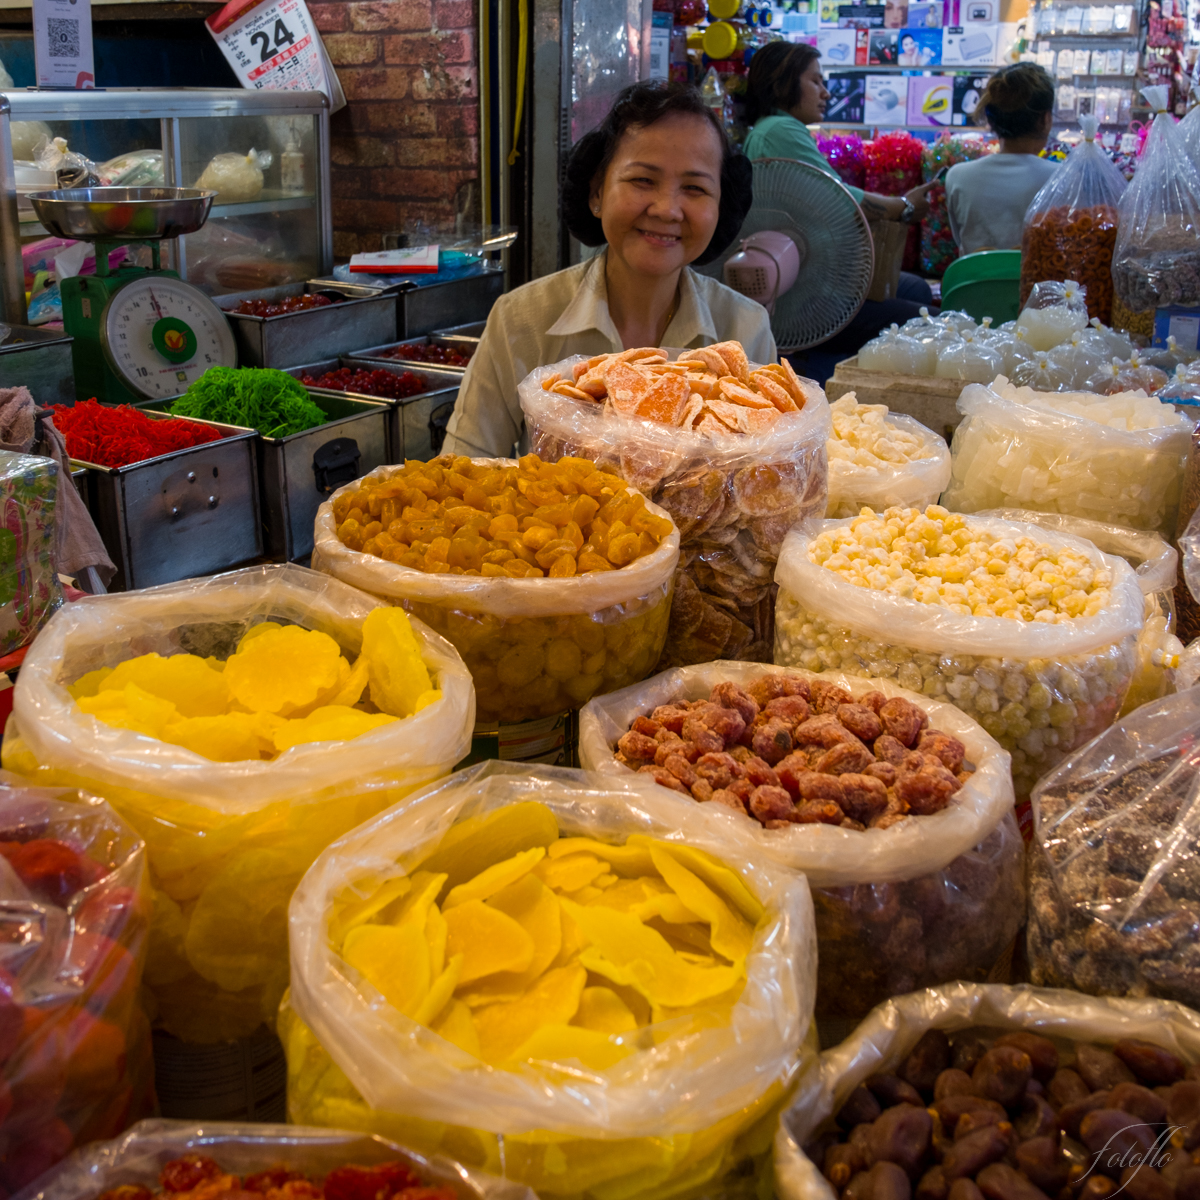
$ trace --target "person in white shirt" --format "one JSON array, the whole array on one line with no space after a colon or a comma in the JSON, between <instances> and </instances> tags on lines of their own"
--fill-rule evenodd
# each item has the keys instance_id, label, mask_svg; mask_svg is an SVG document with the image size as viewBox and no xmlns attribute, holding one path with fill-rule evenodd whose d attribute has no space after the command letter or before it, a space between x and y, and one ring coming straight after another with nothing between
<instances>
[{"instance_id":1,"label":"person in white shirt","mask_svg":"<svg viewBox=\"0 0 1200 1200\"><path fill-rule=\"evenodd\" d=\"M777 351L764 307L688 266L715 260L736 237L752 201L750 163L735 152L720 124L694 88L640 82L623 90L602 125L582 137L571 152L562 192L562 213L569 229L584 245L606 247L592 259L520 287L497 300L466 373L442 452L472 456L509 456L524 430L516 386L534 368L577 354L593 355L644 346L694 348L726 340L741 341L751 362L776 362Z\"/></svg>"},{"instance_id":2,"label":"person in white shirt","mask_svg":"<svg viewBox=\"0 0 1200 1200\"><path fill-rule=\"evenodd\" d=\"M950 227L961 255L989 249L1020 249L1025 214L1034 196L1056 171L1059 164L1038 156L1047 144L1053 121L1054 83L1044 68L1030 62L1003 68L991 76L974 114L977 122L984 120L999 137L999 152L951 167L944 180Z\"/></svg>"}]
</instances>

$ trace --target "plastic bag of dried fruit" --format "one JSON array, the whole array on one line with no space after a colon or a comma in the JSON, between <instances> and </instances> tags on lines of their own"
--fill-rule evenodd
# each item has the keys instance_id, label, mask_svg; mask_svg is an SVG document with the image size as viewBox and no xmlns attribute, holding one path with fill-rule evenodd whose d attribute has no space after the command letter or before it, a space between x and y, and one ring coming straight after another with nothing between
<instances>
[{"instance_id":1,"label":"plastic bag of dried fruit","mask_svg":"<svg viewBox=\"0 0 1200 1200\"><path fill-rule=\"evenodd\" d=\"M117 1140L93 1143L73 1153L25 1194L22 1200L91 1200L111 1190L126 1188L123 1200L149 1200L172 1181L175 1194L215 1183L246 1198L282 1187L281 1195L289 1195L288 1182L307 1200L468 1200L537 1200L529 1189L438 1155L426 1156L376 1135L312 1127L255 1123L206 1122L144 1119ZM400 1163L408 1173L390 1172L385 1181L376 1181L368 1173L372 1167ZM187 1157L189 1161L174 1170L169 1165ZM339 1172L326 1189L326 1177ZM414 1187L422 1189L414 1195L406 1190Z\"/></svg>"},{"instance_id":2,"label":"plastic bag of dried fruit","mask_svg":"<svg viewBox=\"0 0 1200 1200\"><path fill-rule=\"evenodd\" d=\"M855 1195L944 1195L951 1174L965 1195L1031 1200L1059 1194L1058 1180L1079 1181L1077 1194L1094 1199L1108 1195L1191 1197L1181 1176L1192 1168L1191 1153L1198 1141L1196 1063L1200 1062L1200 1019L1182 1006L1158 1000L1101 999L1053 989L956 983L890 1000L876 1008L851 1036L806 1066L775 1139L775 1183L778 1200L835 1200L865 1162L848 1144L851 1121L860 1125L859 1141L873 1144L893 1130L900 1135L852 1190ZM974 1130L955 1141L954 1163L933 1152L932 1133L958 1132L967 1112L977 1113ZM1183 1145L1156 1141L1158 1130L1142 1122L1169 1119ZM1122 1137L1119 1152L1092 1162L1113 1135ZM877 1183L904 1182L901 1192L871 1188ZM984 1124L1004 1112L1011 1129ZM899 1120L880 1115L903 1103ZM1087 1113L1108 1104L1086 1127ZM1060 1146L1059 1129L1066 1129L1071 1142ZM892 1180L892 1163L905 1163ZM1045 1095L1025 1085L1035 1079ZM1007 1159L1010 1135L1018 1144ZM921 1106L929 1102L938 1122Z\"/></svg>"},{"instance_id":3,"label":"plastic bag of dried fruit","mask_svg":"<svg viewBox=\"0 0 1200 1200\"><path fill-rule=\"evenodd\" d=\"M679 533L674 529L652 550L621 568L557 578L505 578L425 572L350 548L339 539L334 509L340 499L376 480L388 480L405 468L385 465L336 493L317 511L312 566L350 585L404 607L447 638L463 657L475 683L478 722L515 724L554 716L579 707L598 691L621 687L646 676L658 660L667 632L672 582L679 557ZM512 460L472 460L486 466L515 466ZM669 515L650 503L647 509L658 518Z\"/></svg>"},{"instance_id":4,"label":"plastic bag of dried fruit","mask_svg":"<svg viewBox=\"0 0 1200 1200\"><path fill-rule=\"evenodd\" d=\"M1042 562L1070 550L1097 587L1107 578L1107 601L1094 616L1063 617L1060 623L961 614L948 606L858 585L809 557L814 537L799 529L788 535L777 568L776 661L783 665L888 679L930 698L947 700L975 719L1010 752L1017 801L1026 799L1036 781L1072 751L1108 727L1117 714L1136 667L1136 643L1143 624L1144 600L1129 564L1069 535L979 515L967 517L931 508L932 517L908 510L913 539L935 553L943 536L974 533L1019 568L1017 539L1046 547ZM825 530L841 531L852 522L825 522Z\"/></svg>"},{"instance_id":5,"label":"plastic bag of dried fruit","mask_svg":"<svg viewBox=\"0 0 1200 1200\"><path fill-rule=\"evenodd\" d=\"M856 773L861 768L843 761L837 769L851 773L798 780L791 739L763 750L772 765L758 777L768 790L750 801L753 816L713 802L702 805L717 820L754 838L766 858L805 874L813 890L819 949L817 1015L823 1022L860 1016L887 996L956 979L986 979L1008 953L1024 918L1023 844L1014 818L1009 756L980 726L952 705L915 695L887 681L870 681L835 672L819 676L778 667L727 661L674 669L639 685L592 700L580 716L580 763L585 769L628 780L630 769L614 757L619 741L639 717L650 718L661 705L708 699L719 686L715 702L746 717L788 692L779 681L799 678L827 686L792 714L804 720L811 710L819 723L848 694L856 701L872 692L907 701L927 713L929 727L958 741L953 754L975 768L963 783L951 776L947 783L955 791L939 810L866 829L838 827L843 816L883 815L894 793ZM842 807L790 823L795 797L778 796L771 780L800 796L841 797ZM727 746L735 750L745 726L740 719L724 731ZM879 794L849 795L849 779ZM870 730L855 726L862 739L882 728L877 719ZM886 751L861 750L865 764ZM930 800L923 791L914 809ZM698 778L718 778L702 768Z\"/></svg>"},{"instance_id":6,"label":"plastic bag of dried fruit","mask_svg":"<svg viewBox=\"0 0 1200 1200\"><path fill-rule=\"evenodd\" d=\"M797 522L824 517L827 501L827 442L833 426L823 391L812 381L802 381L806 402L800 412L784 413L761 433L701 433L606 411L603 405L544 390L543 383L557 374L569 377L583 356L536 369L520 384L519 394L533 449L549 459L576 454L613 467L671 515L680 530L681 550L668 639L660 668L722 658L769 661L773 598L772 569L785 533ZM674 358L696 352L667 351Z\"/></svg>"},{"instance_id":7,"label":"plastic bag of dried fruit","mask_svg":"<svg viewBox=\"0 0 1200 1200\"><path fill-rule=\"evenodd\" d=\"M1195 732L1200 716L1200 692L1194 688L1141 707L1073 755L1039 783L1033 794L1034 842L1030 860L1029 956L1034 982L1105 995L1156 995L1200 1007L1200 949L1195 940L1200 923L1200 859L1197 852L1200 811L1194 800L1200 792Z\"/></svg>"},{"instance_id":8,"label":"plastic bag of dried fruit","mask_svg":"<svg viewBox=\"0 0 1200 1200\"><path fill-rule=\"evenodd\" d=\"M898 505L924 506L935 503L950 480L951 456L945 440L906 414L889 412L886 405L861 405L851 391L829 406L835 431L828 444L829 470L827 516L831 518L857 515L864 506L879 510Z\"/></svg>"},{"instance_id":9,"label":"plastic bag of dried fruit","mask_svg":"<svg viewBox=\"0 0 1200 1200\"><path fill-rule=\"evenodd\" d=\"M470 677L452 646L416 621L412 624L424 660L443 696L419 712L345 742L304 742L269 760L219 761L83 713L65 687L87 673L149 652L227 657L250 628L269 621L324 631L353 657L362 646L362 625L379 601L326 576L292 565L249 568L205 579L95 598L63 608L41 633L22 666L3 743L3 765L43 783L84 787L106 799L145 838L154 902L151 945L145 977L157 1025L189 1042L217 1042L245 1037L273 1019L287 982L286 905L293 889L317 854L338 837L417 787L448 772L469 747L474 710Z\"/></svg>"},{"instance_id":10,"label":"plastic bag of dried fruit","mask_svg":"<svg viewBox=\"0 0 1200 1200\"><path fill-rule=\"evenodd\" d=\"M804 878L775 866L751 839L660 789L571 770L492 762L458 773L339 840L310 869L291 904L292 988L281 1017L292 1120L385 1132L424 1151L444 1151L553 1197L673 1196L715 1184L737 1165L762 1164L811 1022L816 964L811 902ZM529 973L476 978L480 941L506 955L524 937L536 994L527 992ZM720 928L724 961L707 940L666 940L697 933L663 881L669 875ZM624 902L653 892L678 925L668 926ZM396 977L384 946L407 935L413 947ZM594 884L561 894L579 871ZM356 969L344 961L354 937ZM602 899L615 885L623 902ZM757 1169L739 1177L752 1188Z\"/></svg>"},{"instance_id":11,"label":"plastic bag of dried fruit","mask_svg":"<svg viewBox=\"0 0 1200 1200\"><path fill-rule=\"evenodd\" d=\"M1176 690L1175 673L1185 646L1174 634L1175 624L1174 590L1179 559L1178 552L1159 535L1057 513L1046 514L1022 509L994 509L982 514L1006 520L1025 522L1085 539L1107 554L1121 557L1132 567L1144 599L1144 623L1137 645L1137 667L1118 716L1123 716L1144 704Z\"/></svg>"},{"instance_id":12,"label":"plastic bag of dried fruit","mask_svg":"<svg viewBox=\"0 0 1200 1200\"><path fill-rule=\"evenodd\" d=\"M77 792L34 787L25 779L0 771L0 978L0 1184L10 1195L23 1189L76 1145L114 1135L155 1108L149 1024L138 1002L151 905L143 842L103 801Z\"/></svg>"}]
</instances>

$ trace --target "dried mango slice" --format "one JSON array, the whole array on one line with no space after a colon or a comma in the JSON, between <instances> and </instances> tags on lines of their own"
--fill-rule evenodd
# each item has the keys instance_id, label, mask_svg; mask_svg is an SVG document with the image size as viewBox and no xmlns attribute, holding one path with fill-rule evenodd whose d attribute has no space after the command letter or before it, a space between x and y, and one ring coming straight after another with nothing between
<instances>
[{"instance_id":1,"label":"dried mango slice","mask_svg":"<svg viewBox=\"0 0 1200 1200\"><path fill-rule=\"evenodd\" d=\"M360 701L363 693L369 681L369 663L365 656L360 654L353 667L346 682L340 691L330 701L331 705L341 705L352 707Z\"/></svg>"},{"instance_id":2,"label":"dried mango slice","mask_svg":"<svg viewBox=\"0 0 1200 1200\"><path fill-rule=\"evenodd\" d=\"M394 1008L410 1017L415 1016L430 990L431 981L429 955L422 925L410 922L399 925L364 925L351 930L347 936L342 953L343 959L363 976Z\"/></svg>"},{"instance_id":3,"label":"dried mango slice","mask_svg":"<svg viewBox=\"0 0 1200 1200\"><path fill-rule=\"evenodd\" d=\"M753 939L753 929L695 874L660 846L651 848L652 858L662 877L673 890L685 908L710 926L710 938L713 949L732 963L742 963L749 953ZM664 910L658 914L668 921L673 920Z\"/></svg>"},{"instance_id":4,"label":"dried mango slice","mask_svg":"<svg viewBox=\"0 0 1200 1200\"><path fill-rule=\"evenodd\" d=\"M679 843L654 839L642 834L634 834L629 837L627 844L648 850L655 847L670 855L730 902L752 925L756 925L763 915L763 906L753 895L739 876L727 866L705 852Z\"/></svg>"},{"instance_id":5,"label":"dried mango slice","mask_svg":"<svg viewBox=\"0 0 1200 1200\"><path fill-rule=\"evenodd\" d=\"M591 944L580 953L580 964L604 977L636 988L653 1004L684 1007L698 1003L731 988L745 975L740 967L702 968L682 959L661 934L645 925L633 915L599 907L570 906L570 901L563 901Z\"/></svg>"},{"instance_id":6,"label":"dried mango slice","mask_svg":"<svg viewBox=\"0 0 1200 1200\"><path fill-rule=\"evenodd\" d=\"M547 1023L568 1024L577 1010L587 974L581 965L552 969L522 999L509 1003L498 1003L478 1010L472 1015L479 1035L481 1056L485 1061L493 1064L508 1060L542 1025Z\"/></svg>"},{"instance_id":7,"label":"dried mango slice","mask_svg":"<svg viewBox=\"0 0 1200 1200\"><path fill-rule=\"evenodd\" d=\"M644 922L656 917L672 925L683 925L699 921L697 915L689 909L675 893L664 893L650 898L628 910Z\"/></svg>"},{"instance_id":8,"label":"dried mango slice","mask_svg":"<svg viewBox=\"0 0 1200 1200\"><path fill-rule=\"evenodd\" d=\"M431 689L418 696L414 704L413 709L414 714L435 703L441 699L443 694L440 689Z\"/></svg>"},{"instance_id":9,"label":"dried mango slice","mask_svg":"<svg viewBox=\"0 0 1200 1200\"><path fill-rule=\"evenodd\" d=\"M519 852L510 858L486 868L468 882L451 889L443 904L443 911L448 912L457 906L470 901L486 899L530 873L547 852L543 846L536 846Z\"/></svg>"},{"instance_id":10,"label":"dried mango slice","mask_svg":"<svg viewBox=\"0 0 1200 1200\"><path fill-rule=\"evenodd\" d=\"M414 1019L419 1023L427 1026L438 1017L449 1002L459 981L463 964L462 956L454 955L444 969L436 974L428 992L416 1012Z\"/></svg>"},{"instance_id":11,"label":"dried mango slice","mask_svg":"<svg viewBox=\"0 0 1200 1200\"><path fill-rule=\"evenodd\" d=\"M411 715L419 698L434 687L421 656L420 648L407 616L402 609L387 607L373 609L363 624L362 656L367 658L372 700L380 709L397 716Z\"/></svg>"},{"instance_id":12,"label":"dried mango slice","mask_svg":"<svg viewBox=\"0 0 1200 1200\"><path fill-rule=\"evenodd\" d=\"M395 722L397 718L386 713L370 714L338 705L319 707L303 718L287 720L275 733L273 740L275 749L281 753L294 746L307 743L351 740L380 727Z\"/></svg>"},{"instance_id":13,"label":"dried mango slice","mask_svg":"<svg viewBox=\"0 0 1200 1200\"><path fill-rule=\"evenodd\" d=\"M213 761L223 762L258 760L261 756L261 740L255 715L232 713L224 715L196 717L173 721L167 725L160 736L162 740L189 750Z\"/></svg>"},{"instance_id":14,"label":"dried mango slice","mask_svg":"<svg viewBox=\"0 0 1200 1200\"><path fill-rule=\"evenodd\" d=\"M578 956L587 943L582 931L566 910L560 903L561 942L560 951L551 965L556 968L572 964L578 960Z\"/></svg>"},{"instance_id":15,"label":"dried mango slice","mask_svg":"<svg viewBox=\"0 0 1200 1200\"><path fill-rule=\"evenodd\" d=\"M552 846L558 837L558 825L553 813L544 805L534 801L525 801L459 822L447 834L437 849L424 865L429 871L446 872L451 889L472 879L489 867L527 849Z\"/></svg>"},{"instance_id":16,"label":"dried mango slice","mask_svg":"<svg viewBox=\"0 0 1200 1200\"><path fill-rule=\"evenodd\" d=\"M431 970L434 977L439 976L445 968L448 930L447 924L439 909L434 904L429 907L426 918L425 934L429 947Z\"/></svg>"},{"instance_id":17,"label":"dried mango slice","mask_svg":"<svg viewBox=\"0 0 1200 1200\"><path fill-rule=\"evenodd\" d=\"M573 853L584 852L592 854L607 862L616 873L625 877L653 875L657 873L647 847L636 844L632 836L625 846L616 846L585 838L574 838L560 839L548 852L553 859ZM654 839L645 838L646 843Z\"/></svg>"},{"instance_id":18,"label":"dried mango slice","mask_svg":"<svg viewBox=\"0 0 1200 1200\"><path fill-rule=\"evenodd\" d=\"M80 710L114 727L127 729L161 740L166 726L179 716L174 704L150 694L136 684L130 683L120 690L105 690L77 702Z\"/></svg>"},{"instance_id":19,"label":"dried mango slice","mask_svg":"<svg viewBox=\"0 0 1200 1200\"><path fill-rule=\"evenodd\" d=\"M96 695L104 681L111 675L113 668L104 667L84 674L72 684L67 685L66 691L77 701L85 697L91 697Z\"/></svg>"},{"instance_id":20,"label":"dried mango slice","mask_svg":"<svg viewBox=\"0 0 1200 1200\"><path fill-rule=\"evenodd\" d=\"M432 1031L476 1058L481 1057L479 1035L469 1008L461 1000L452 1000L440 1016L431 1026Z\"/></svg>"},{"instance_id":21,"label":"dried mango slice","mask_svg":"<svg viewBox=\"0 0 1200 1200\"><path fill-rule=\"evenodd\" d=\"M394 901L408 893L412 887L412 879L408 876L399 876L383 882L364 899L354 897L354 893L347 889L334 901L332 914L329 921L329 942L339 948L350 930L368 922Z\"/></svg>"},{"instance_id":22,"label":"dried mango slice","mask_svg":"<svg viewBox=\"0 0 1200 1200\"><path fill-rule=\"evenodd\" d=\"M579 853L546 860L538 864L535 873L548 887L567 892L573 892L589 884L608 871L608 864L591 854Z\"/></svg>"},{"instance_id":23,"label":"dried mango slice","mask_svg":"<svg viewBox=\"0 0 1200 1200\"><path fill-rule=\"evenodd\" d=\"M627 1004L610 988L602 986L590 986L585 988L581 996L579 1008L572 1023L583 1028L605 1034L622 1034L638 1028L637 1020Z\"/></svg>"},{"instance_id":24,"label":"dried mango slice","mask_svg":"<svg viewBox=\"0 0 1200 1200\"><path fill-rule=\"evenodd\" d=\"M411 875L412 888L402 901L399 908L392 918L392 923L397 925L406 922L412 922L425 929L429 912L445 883L446 875L424 870L418 870Z\"/></svg>"},{"instance_id":25,"label":"dried mango slice","mask_svg":"<svg viewBox=\"0 0 1200 1200\"><path fill-rule=\"evenodd\" d=\"M351 671L336 641L327 634L294 626L276 626L256 635L243 638L238 650L227 662L224 677L235 701L251 712L269 712L284 717L301 716L326 703L344 687Z\"/></svg>"},{"instance_id":26,"label":"dried mango slice","mask_svg":"<svg viewBox=\"0 0 1200 1200\"><path fill-rule=\"evenodd\" d=\"M566 1063L576 1059L592 1070L604 1071L634 1052L634 1047L615 1042L605 1033L566 1024L544 1024L512 1056L513 1062Z\"/></svg>"},{"instance_id":27,"label":"dried mango slice","mask_svg":"<svg viewBox=\"0 0 1200 1200\"><path fill-rule=\"evenodd\" d=\"M479 900L469 900L443 913L447 926L447 954L462 957L461 983L466 983L500 972L522 972L528 968L534 956L535 945L528 933L512 918Z\"/></svg>"},{"instance_id":28,"label":"dried mango slice","mask_svg":"<svg viewBox=\"0 0 1200 1200\"><path fill-rule=\"evenodd\" d=\"M222 673L214 671L204 659L191 654L173 654L166 658L154 652L121 662L100 685L105 690L119 690L129 683L135 684L154 696L172 703L183 717L209 717L223 715L227 710L231 697L229 687Z\"/></svg>"},{"instance_id":29,"label":"dried mango slice","mask_svg":"<svg viewBox=\"0 0 1200 1200\"><path fill-rule=\"evenodd\" d=\"M668 886L659 878L652 876L643 876L620 881L611 887L600 890L593 902L598 905L615 909L619 911L632 912L656 898L670 893Z\"/></svg>"}]
</instances>

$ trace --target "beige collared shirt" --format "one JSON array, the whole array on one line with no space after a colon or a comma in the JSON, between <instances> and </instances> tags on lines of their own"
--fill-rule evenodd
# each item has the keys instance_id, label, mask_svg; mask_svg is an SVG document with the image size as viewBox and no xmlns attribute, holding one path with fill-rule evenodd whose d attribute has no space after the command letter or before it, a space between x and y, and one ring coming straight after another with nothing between
<instances>
[{"instance_id":1,"label":"beige collared shirt","mask_svg":"<svg viewBox=\"0 0 1200 1200\"><path fill-rule=\"evenodd\" d=\"M514 443L523 439L524 421L518 398L518 384L536 367L554 363L575 354L594 355L624 350L608 309L604 268L604 252L588 261L534 281L500 297L491 312L478 349L467 369L442 452L474 456L510 456ZM772 363L779 358L765 308L715 280L685 268L681 277L679 306L668 327L662 343L670 347L695 348L726 340L741 341L751 362Z\"/></svg>"}]
</instances>

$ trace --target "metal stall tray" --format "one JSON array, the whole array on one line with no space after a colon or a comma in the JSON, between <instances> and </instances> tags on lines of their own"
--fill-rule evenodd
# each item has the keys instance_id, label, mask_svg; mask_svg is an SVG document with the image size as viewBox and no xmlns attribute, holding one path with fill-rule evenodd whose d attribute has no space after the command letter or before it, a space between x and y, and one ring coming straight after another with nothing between
<instances>
[{"instance_id":1,"label":"metal stall tray","mask_svg":"<svg viewBox=\"0 0 1200 1200\"><path fill-rule=\"evenodd\" d=\"M10 335L0 342L0 387L26 386L40 408L55 404L73 405L76 399L72 360L72 338L62 331L12 324Z\"/></svg>"},{"instance_id":2,"label":"metal stall tray","mask_svg":"<svg viewBox=\"0 0 1200 1200\"><path fill-rule=\"evenodd\" d=\"M504 291L505 272L498 268L477 275L413 288L397 294L397 338L405 340L463 323L485 321L495 302ZM365 344L371 345L386 340L382 338Z\"/></svg>"},{"instance_id":3,"label":"metal stall tray","mask_svg":"<svg viewBox=\"0 0 1200 1200\"><path fill-rule=\"evenodd\" d=\"M223 431L222 440L180 450L122 467L108 467L72 459L72 467L86 467L88 504L107 551L118 569L109 590L142 588L225 570L262 555L258 465L256 459L257 432L250 429L187 418ZM166 412L146 410L149 417L166 419ZM174 399L155 401L155 405L170 406Z\"/></svg>"},{"instance_id":4,"label":"metal stall tray","mask_svg":"<svg viewBox=\"0 0 1200 1200\"><path fill-rule=\"evenodd\" d=\"M461 325L453 326L432 331L433 335L440 338L467 339L477 343L486 327L486 319Z\"/></svg>"},{"instance_id":5,"label":"metal stall tray","mask_svg":"<svg viewBox=\"0 0 1200 1200\"><path fill-rule=\"evenodd\" d=\"M359 393L320 388L309 388L310 393L337 397L341 396L389 405L388 440L388 463L400 463L408 459L428 460L440 452L446 420L456 401L463 376L463 372L427 368L420 365L408 365L392 360L371 360L348 355L287 369L297 379L306 374L314 378L343 366L352 369L386 370L395 374L409 372L429 384L429 390L403 399L392 399ZM440 438L432 415L448 405L450 410L442 413Z\"/></svg>"},{"instance_id":6,"label":"metal stall tray","mask_svg":"<svg viewBox=\"0 0 1200 1200\"><path fill-rule=\"evenodd\" d=\"M466 364L458 366L450 364L428 362L412 358L394 357L386 352L402 346L419 346L432 344L456 349L469 358L473 355L478 346L478 339L448 338L433 334L429 334L355 351L346 356L349 360L369 361L374 364L388 366L396 365L409 370L430 370L440 372L453 372L460 377L466 372Z\"/></svg>"},{"instance_id":7,"label":"metal stall tray","mask_svg":"<svg viewBox=\"0 0 1200 1200\"><path fill-rule=\"evenodd\" d=\"M335 289L298 283L253 292L217 297L214 302L224 311L233 329L241 366L286 368L395 339L397 335L397 298L395 294L349 284L339 286L335 292L348 298L325 307L267 317L259 317L230 311L246 299L279 300L312 292L333 295Z\"/></svg>"}]
</instances>

